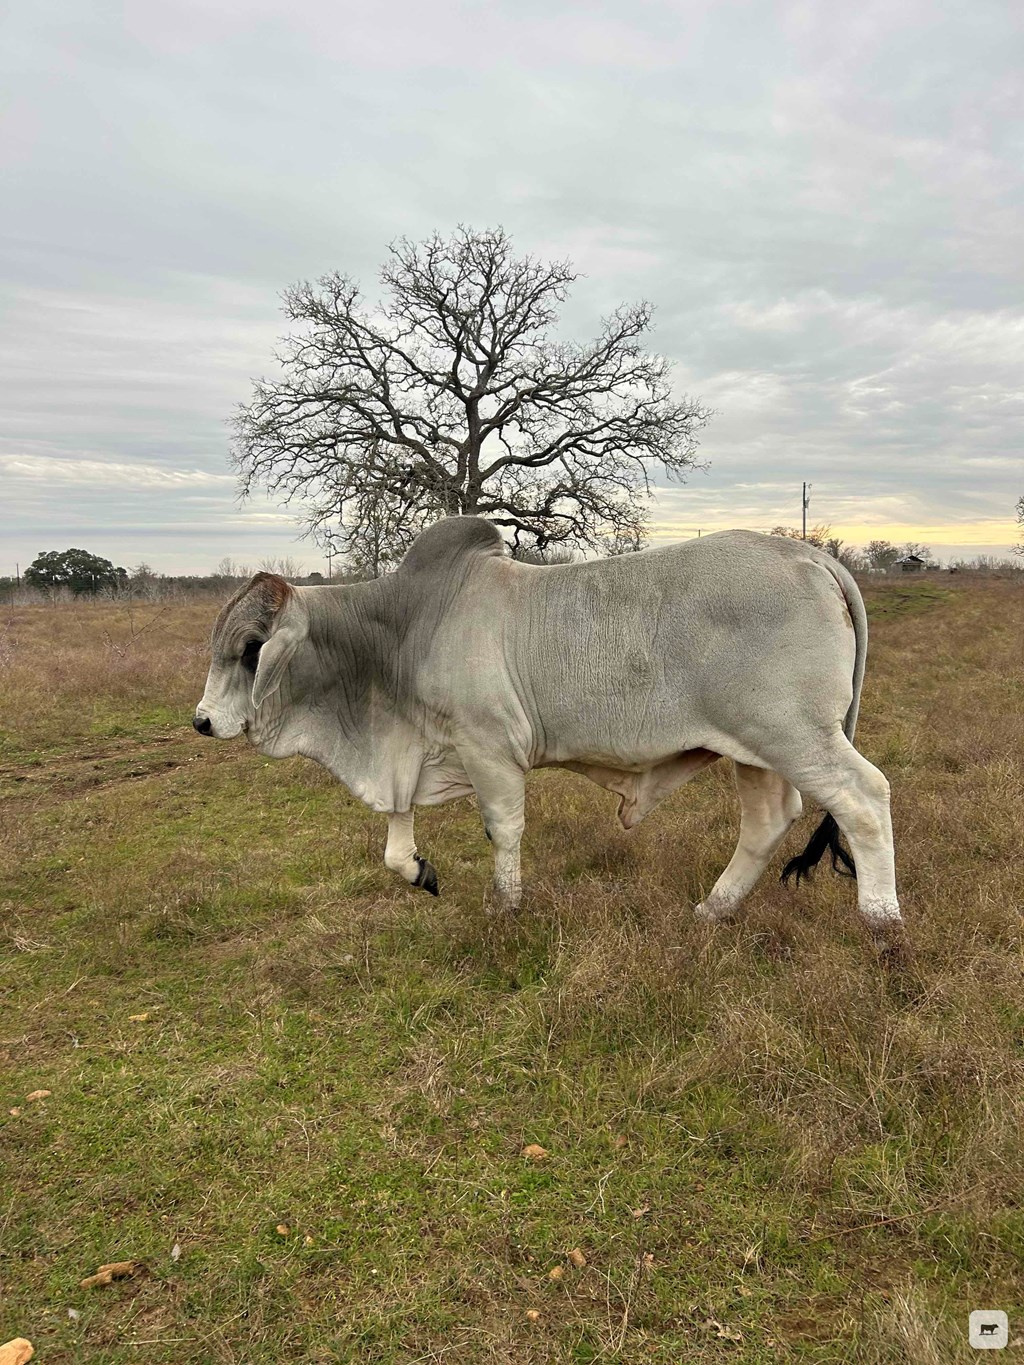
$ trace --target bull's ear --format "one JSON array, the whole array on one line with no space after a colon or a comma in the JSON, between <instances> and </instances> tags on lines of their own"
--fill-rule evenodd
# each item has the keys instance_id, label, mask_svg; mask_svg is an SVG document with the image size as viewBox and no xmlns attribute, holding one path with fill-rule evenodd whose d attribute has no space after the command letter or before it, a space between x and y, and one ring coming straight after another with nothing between
<instances>
[{"instance_id":1,"label":"bull's ear","mask_svg":"<svg viewBox=\"0 0 1024 1365\"><path fill-rule=\"evenodd\" d=\"M282 614L282 618L270 637L262 646L252 690L252 700L254 708L258 708L266 698L276 692L280 686L291 658L308 633L304 612L293 602L288 605Z\"/></svg>"}]
</instances>

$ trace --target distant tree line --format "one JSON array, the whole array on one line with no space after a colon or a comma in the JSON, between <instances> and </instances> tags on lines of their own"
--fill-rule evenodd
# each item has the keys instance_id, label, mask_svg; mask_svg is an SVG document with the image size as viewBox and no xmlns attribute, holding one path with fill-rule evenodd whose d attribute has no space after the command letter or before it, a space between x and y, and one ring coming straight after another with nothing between
<instances>
[{"instance_id":1,"label":"distant tree line","mask_svg":"<svg viewBox=\"0 0 1024 1365\"><path fill-rule=\"evenodd\" d=\"M159 599L205 595L224 595L253 575L253 567L225 556L209 575L161 575L144 561L128 570L103 557L78 548L40 553L26 569L21 579L0 576L0 601L11 602L19 589L51 600L81 598ZM802 540L828 552L853 572L889 572L913 555L928 569L940 568L927 545L916 542L895 543L884 539L871 540L862 550L847 544L824 522L808 528L805 536L796 528L777 524L770 534ZM307 574L293 557L264 558L255 566L258 570L274 572L295 583L314 585L328 581L344 583L376 576L401 556L398 547L381 539L373 556L367 557L364 547L353 554L351 562L341 561L328 579L317 570ZM579 553L569 544L556 540L541 544L538 539L532 546L511 544L510 549L526 562L552 564L571 562ZM627 554L643 547L644 537L641 528L621 525L596 538L591 550L607 555ZM1024 572L1024 542L1015 547L1018 560L982 555L949 562L948 569L978 572ZM1024 495L1016 505L1016 519L1024 532Z\"/></svg>"},{"instance_id":2,"label":"distant tree line","mask_svg":"<svg viewBox=\"0 0 1024 1365\"><path fill-rule=\"evenodd\" d=\"M56 601L93 598L124 600L174 600L206 596L224 598L258 571L274 572L299 585L362 581L371 575L366 565L356 566L339 561L329 579L319 571L306 572L298 561L289 556L265 558L252 565L224 557L212 573L201 575L167 575L157 573L144 561L128 571L101 557L79 549L41 554L25 571L21 579L0 576L0 602L12 602L19 588L24 598ZM939 568L927 546L911 541L898 545L886 540L874 540L861 550L846 544L826 524L809 528L806 541L828 552L854 572L891 573L908 554L917 554L929 569ZM982 555L950 561L947 568L982 573L1024 573L1024 546L1019 560ZM566 545L557 544L542 548L520 548L518 556L522 561L538 564L563 564L579 558L579 552ZM639 548L632 537L607 537L598 548L603 555L627 554ZM800 531L779 525L771 533L801 539Z\"/></svg>"},{"instance_id":3,"label":"distant tree line","mask_svg":"<svg viewBox=\"0 0 1024 1365\"><path fill-rule=\"evenodd\" d=\"M324 575L315 571L307 574L299 563L289 556L263 559L253 567L224 558L212 573L204 575L169 575L157 573L148 563L142 562L130 569L114 566L112 561L80 549L41 553L26 569L20 578L0 576L0 601L11 602L19 590L24 598L57 601L98 599L115 600L161 600L205 596L226 596L258 570L275 572L293 582L309 585L326 582ZM333 581L342 582L358 577L340 567Z\"/></svg>"},{"instance_id":4,"label":"distant tree line","mask_svg":"<svg viewBox=\"0 0 1024 1365\"><path fill-rule=\"evenodd\" d=\"M805 538L799 529L783 526L775 526L770 534L796 539L802 539L832 555L853 572L889 572L904 560L915 556L921 560L926 568L940 568L928 546L917 542L904 542L899 544L883 539L872 540L862 549L847 545L843 540L833 535L831 527L825 523L808 528Z\"/></svg>"}]
</instances>

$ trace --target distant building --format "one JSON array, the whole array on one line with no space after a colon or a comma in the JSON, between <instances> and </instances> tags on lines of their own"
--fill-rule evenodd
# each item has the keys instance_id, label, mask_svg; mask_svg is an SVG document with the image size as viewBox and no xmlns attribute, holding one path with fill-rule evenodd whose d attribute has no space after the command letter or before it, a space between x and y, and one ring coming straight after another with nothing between
<instances>
[{"instance_id":1,"label":"distant building","mask_svg":"<svg viewBox=\"0 0 1024 1365\"><path fill-rule=\"evenodd\" d=\"M925 559L915 554L910 554L898 562L898 566L903 573L914 572L918 572L924 569L927 563Z\"/></svg>"}]
</instances>

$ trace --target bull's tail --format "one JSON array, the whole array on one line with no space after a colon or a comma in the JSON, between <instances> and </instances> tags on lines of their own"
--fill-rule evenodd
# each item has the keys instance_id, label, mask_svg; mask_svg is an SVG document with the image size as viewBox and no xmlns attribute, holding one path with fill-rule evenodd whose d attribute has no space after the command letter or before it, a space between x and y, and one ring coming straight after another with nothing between
<instances>
[{"instance_id":1,"label":"bull's tail","mask_svg":"<svg viewBox=\"0 0 1024 1365\"><path fill-rule=\"evenodd\" d=\"M853 857L842 841L841 833L833 816L827 812L802 852L785 863L780 879L785 884L794 874L798 883L811 874L826 852L830 852L833 870L842 875L856 878L856 867ZM842 728L852 743L855 732L866 661L867 637L867 620L862 598L853 576L834 559L829 556L825 565L836 580L845 598L854 630L856 645L852 700Z\"/></svg>"},{"instance_id":2,"label":"bull's tail","mask_svg":"<svg viewBox=\"0 0 1024 1365\"><path fill-rule=\"evenodd\" d=\"M781 874L782 883L787 883L790 877L795 875L797 883L810 876L812 870L820 861L826 851L830 852L833 869L841 875L856 878L856 868L853 858L842 842L839 828L833 816L827 813L812 835L804 850L786 863Z\"/></svg>"}]
</instances>

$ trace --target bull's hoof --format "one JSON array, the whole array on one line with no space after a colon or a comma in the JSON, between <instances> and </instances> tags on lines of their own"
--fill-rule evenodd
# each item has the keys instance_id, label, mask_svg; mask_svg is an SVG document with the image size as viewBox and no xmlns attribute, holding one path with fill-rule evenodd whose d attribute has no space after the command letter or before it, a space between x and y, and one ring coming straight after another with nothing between
<instances>
[{"instance_id":1,"label":"bull's hoof","mask_svg":"<svg viewBox=\"0 0 1024 1365\"><path fill-rule=\"evenodd\" d=\"M439 897L439 887L436 869L430 862L416 854L416 859L419 869L418 875L412 884L415 887L424 889L434 897Z\"/></svg>"},{"instance_id":2,"label":"bull's hoof","mask_svg":"<svg viewBox=\"0 0 1024 1365\"><path fill-rule=\"evenodd\" d=\"M895 974L901 974L907 972L913 967L914 959L912 948L906 940L894 942L875 943L875 947L879 964L885 971Z\"/></svg>"},{"instance_id":3,"label":"bull's hoof","mask_svg":"<svg viewBox=\"0 0 1024 1365\"><path fill-rule=\"evenodd\" d=\"M738 917L735 907L724 905L717 908L709 901L704 901L695 906L693 912L695 920L701 923L711 925L734 923Z\"/></svg>"},{"instance_id":4,"label":"bull's hoof","mask_svg":"<svg viewBox=\"0 0 1024 1365\"><path fill-rule=\"evenodd\" d=\"M498 920L515 917L521 909L521 893L511 895L505 890L491 883L484 893L482 907L487 919Z\"/></svg>"},{"instance_id":5,"label":"bull's hoof","mask_svg":"<svg viewBox=\"0 0 1024 1365\"><path fill-rule=\"evenodd\" d=\"M518 916L521 906L517 903L502 899L487 897L484 903L484 912L487 919L498 922L504 920L511 920Z\"/></svg>"},{"instance_id":6,"label":"bull's hoof","mask_svg":"<svg viewBox=\"0 0 1024 1365\"><path fill-rule=\"evenodd\" d=\"M870 925L871 941L880 963L883 967L896 972L904 970L911 965L913 958L912 946L907 936L904 924L901 920L882 925Z\"/></svg>"}]
</instances>

